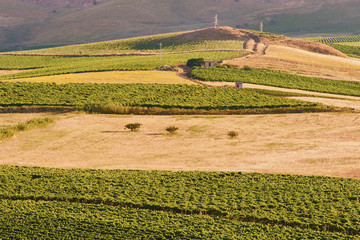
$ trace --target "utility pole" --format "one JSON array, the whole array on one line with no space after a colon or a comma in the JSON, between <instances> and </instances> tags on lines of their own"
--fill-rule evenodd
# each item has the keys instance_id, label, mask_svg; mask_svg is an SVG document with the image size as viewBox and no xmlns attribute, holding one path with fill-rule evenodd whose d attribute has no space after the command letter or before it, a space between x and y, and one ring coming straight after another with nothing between
<instances>
[{"instance_id":1,"label":"utility pole","mask_svg":"<svg viewBox=\"0 0 360 240\"><path fill-rule=\"evenodd\" d=\"M244 68L246 65L246 53L245 49L243 50L244 56Z\"/></svg>"},{"instance_id":2,"label":"utility pole","mask_svg":"<svg viewBox=\"0 0 360 240\"><path fill-rule=\"evenodd\" d=\"M219 23L218 18L216 13L214 20L215 18L214 23L214 28L215 28L219 27Z\"/></svg>"},{"instance_id":3,"label":"utility pole","mask_svg":"<svg viewBox=\"0 0 360 240\"><path fill-rule=\"evenodd\" d=\"M160 41L160 64L162 64L162 44Z\"/></svg>"}]
</instances>

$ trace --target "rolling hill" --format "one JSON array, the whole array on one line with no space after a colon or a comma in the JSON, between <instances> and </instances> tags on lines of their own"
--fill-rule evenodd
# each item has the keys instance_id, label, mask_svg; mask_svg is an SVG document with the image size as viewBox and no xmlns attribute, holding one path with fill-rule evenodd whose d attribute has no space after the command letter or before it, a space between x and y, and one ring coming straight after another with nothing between
<instances>
[{"instance_id":1,"label":"rolling hill","mask_svg":"<svg viewBox=\"0 0 360 240\"><path fill-rule=\"evenodd\" d=\"M115 39L170 32L183 31L208 27L212 25L214 15L218 14L221 25L228 25L233 27L257 29L260 21L264 21L264 29L269 32L282 33L289 35L296 35L308 33L324 33L355 32L359 30L358 23L360 18L360 14L356 9L360 8L360 3L355 0L298 1L290 0L256 0L252 1L240 0L199 0L195 1L185 0L178 1L170 0L145 1L141 0L98 0L94 1L86 0L0 0L0 50L17 50L32 47L63 45Z\"/></svg>"}]
</instances>

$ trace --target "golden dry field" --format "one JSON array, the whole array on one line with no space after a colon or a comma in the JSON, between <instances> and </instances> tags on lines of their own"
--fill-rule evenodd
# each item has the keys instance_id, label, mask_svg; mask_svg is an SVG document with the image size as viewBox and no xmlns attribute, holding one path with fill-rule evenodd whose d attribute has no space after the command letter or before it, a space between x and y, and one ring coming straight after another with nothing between
<instances>
[{"instance_id":1,"label":"golden dry field","mask_svg":"<svg viewBox=\"0 0 360 240\"><path fill-rule=\"evenodd\" d=\"M40 77L28 78L24 78L13 80L4 80L7 81L15 81L38 82L54 82L58 84L73 83L143 83L176 84L195 84L191 81L178 76L178 72L158 71L110 71L108 72L93 72L85 73L69 74L48 76Z\"/></svg>"},{"instance_id":2,"label":"golden dry field","mask_svg":"<svg viewBox=\"0 0 360 240\"><path fill-rule=\"evenodd\" d=\"M52 116L58 120L47 127L19 133L10 139L1 141L0 164L69 168L124 169L194 170L219 171L233 171L335 176L360 178L360 113L322 113L263 115L224 116L145 116L123 115L95 115L70 113L70 114ZM19 123L45 114L0 114L0 126L14 124L15 120ZM136 122L143 124L139 132L130 132L124 129L125 124ZM179 127L178 134L168 135L164 128L172 125ZM231 139L226 135L230 131L236 131L240 135L235 139Z\"/></svg>"},{"instance_id":3,"label":"golden dry field","mask_svg":"<svg viewBox=\"0 0 360 240\"><path fill-rule=\"evenodd\" d=\"M246 56L245 64L255 68L264 69L279 70L309 76L340 80L360 81L360 59L328 55L311 52L291 47L276 45L269 45L264 54L259 53L257 54ZM242 66L244 65L244 58L237 58L239 59L226 60L224 63Z\"/></svg>"}]
</instances>

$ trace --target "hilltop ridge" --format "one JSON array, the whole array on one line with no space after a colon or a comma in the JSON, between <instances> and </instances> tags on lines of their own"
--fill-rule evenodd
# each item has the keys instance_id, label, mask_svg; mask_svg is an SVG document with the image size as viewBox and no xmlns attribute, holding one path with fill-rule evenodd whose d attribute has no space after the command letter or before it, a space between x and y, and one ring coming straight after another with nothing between
<instances>
[{"instance_id":1,"label":"hilltop ridge","mask_svg":"<svg viewBox=\"0 0 360 240\"><path fill-rule=\"evenodd\" d=\"M267 46L274 45L286 46L323 54L346 57L346 55L335 49L327 45L315 42L311 42L304 40L296 39L282 35L267 33L263 33L255 31L235 28L226 26L215 28L206 28L190 31L174 33L155 35L101 42L97 42L88 44L73 45L61 47L19 52L15 52L18 54L35 55L33 54L46 55L107 55L146 54L158 54L160 42L163 47L163 52L182 52L198 50L236 50L245 49L251 52L261 52L266 50ZM211 41L221 41L213 44L209 46ZM203 46L194 46L198 43Z\"/></svg>"}]
</instances>

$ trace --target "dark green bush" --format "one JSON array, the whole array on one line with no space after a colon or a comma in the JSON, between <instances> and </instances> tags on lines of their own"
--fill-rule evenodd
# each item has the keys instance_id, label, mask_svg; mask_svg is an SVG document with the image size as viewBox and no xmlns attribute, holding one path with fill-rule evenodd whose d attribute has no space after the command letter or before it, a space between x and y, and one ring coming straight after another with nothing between
<instances>
[{"instance_id":1,"label":"dark green bush","mask_svg":"<svg viewBox=\"0 0 360 240\"><path fill-rule=\"evenodd\" d=\"M168 134L174 134L178 129L179 128L174 126L170 126L166 128L166 131L170 133Z\"/></svg>"},{"instance_id":2,"label":"dark green bush","mask_svg":"<svg viewBox=\"0 0 360 240\"><path fill-rule=\"evenodd\" d=\"M235 139L238 135L238 133L234 131L230 131L229 133L228 131L228 136L233 139L234 137Z\"/></svg>"},{"instance_id":3,"label":"dark green bush","mask_svg":"<svg viewBox=\"0 0 360 240\"><path fill-rule=\"evenodd\" d=\"M243 70L252 70L252 68L250 66L246 65L243 67Z\"/></svg>"},{"instance_id":4,"label":"dark green bush","mask_svg":"<svg viewBox=\"0 0 360 240\"><path fill-rule=\"evenodd\" d=\"M134 132L139 130L139 129L142 124L138 123L131 123L124 126L126 127L124 128L129 129Z\"/></svg>"},{"instance_id":5,"label":"dark green bush","mask_svg":"<svg viewBox=\"0 0 360 240\"><path fill-rule=\"evenodd\" d=\"M188 60L186 65L189 67L199 66L198 67L204 66L205 62L204 58L193 58L195 59L190 59Z\"/></svg>"}]
</instances>

